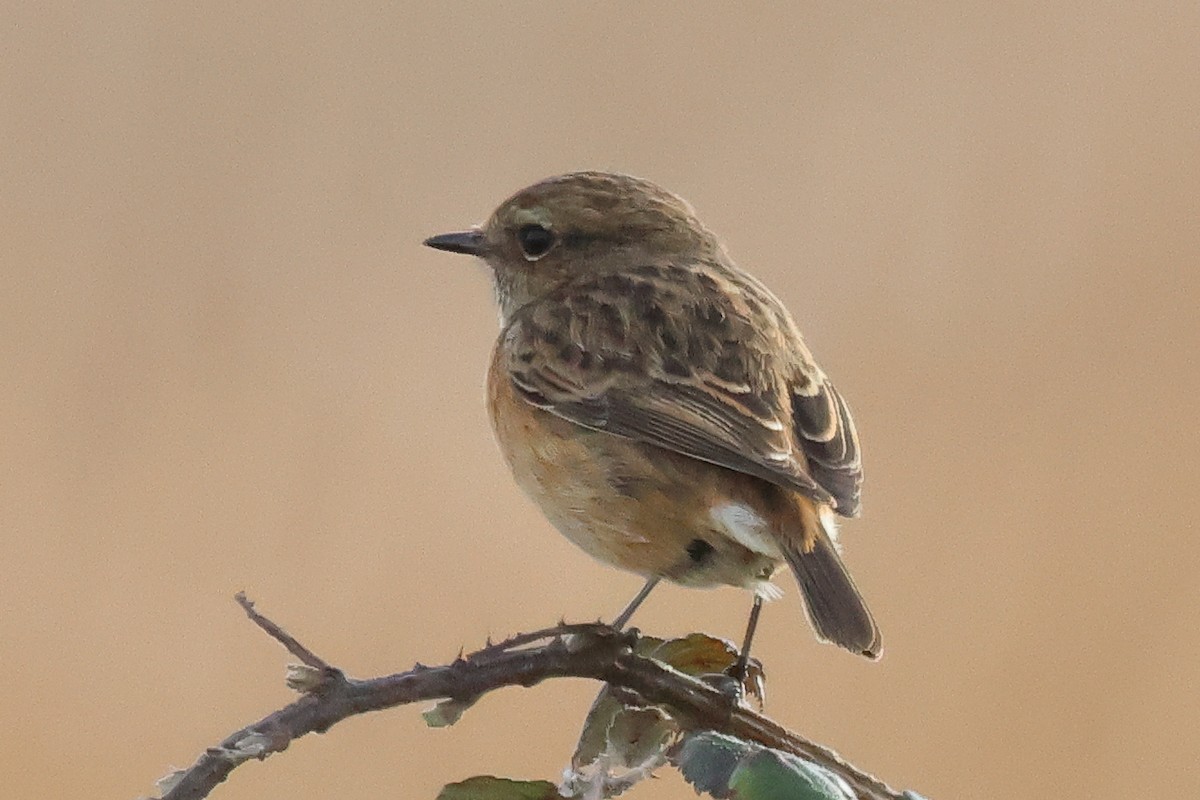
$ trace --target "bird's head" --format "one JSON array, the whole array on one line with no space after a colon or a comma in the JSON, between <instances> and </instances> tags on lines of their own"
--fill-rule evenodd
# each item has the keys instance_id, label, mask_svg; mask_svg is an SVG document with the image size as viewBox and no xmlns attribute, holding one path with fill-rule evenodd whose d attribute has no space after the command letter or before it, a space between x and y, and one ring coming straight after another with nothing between
<instances>
[{"instance_id":1,"label":"bird's head","mask_svg":"<svg viewBox=\"0 0 1200 800\"><path fill-rule=\"evenodd\" d=\"M578 172L545 179L518 192L499 205L484 225L467 231L433 236L424 243L433 248L478 256L492 268L501 305L505 315L581 274L609 271L664 260L689 260L712 257L722 249L717 239L697 218L690 205L680 197L648 181L621 174L597 172Z\"/></svg>"}]
</instances>

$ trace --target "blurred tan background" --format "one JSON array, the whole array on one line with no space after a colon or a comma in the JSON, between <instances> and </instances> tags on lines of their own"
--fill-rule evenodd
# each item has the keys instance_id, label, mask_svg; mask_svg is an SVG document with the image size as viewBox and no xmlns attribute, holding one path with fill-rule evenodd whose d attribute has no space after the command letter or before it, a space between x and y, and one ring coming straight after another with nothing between
<instances>
[{"instance_id":1,"label":"blurred tan background","mask_svg":"<svg viewBox=\"0 0 1200 800\"><path fill-rule=\"evenodd\" d=\"M886 657L873 665L814 643L789 578L786 599L769 607L757 647L769 673L768 712L894 783L937 798L1173 796L1200 780L1198 403L1200 388L1200 6L1108 3L1000 5L989 2L718 11L716 4L639 10L526 3L418 10L405 3L299 4L257 9L238 3L8 7L0 34L0 354L7 378L0 399L0 711L0 774L10 796L132 798L236 728L287 702L281 649L245 621L230 598L240 588L318 652L359 676L452 659L461 647L557 621L612 617L640 582L592 562L557 536L513 486L491 441L480 385L496 322L483 269L418 245L425 236L480 221L505 195L543 176L578 168L614 168L652 178L689 198L741 262L778 290L856 411L867 454L866 516L842 527L850 562L885 631ZM442 783L479 773L557 778L596 687L563 681L491 695L451 730L426 730L415 707L355 720L236 773L220 798L433 796ZM748 599L735 591L659 590L636 620L648 632L741 635ZM668 770L631 797L688 798L692 791Z\"/></svg>"}]
</instances>

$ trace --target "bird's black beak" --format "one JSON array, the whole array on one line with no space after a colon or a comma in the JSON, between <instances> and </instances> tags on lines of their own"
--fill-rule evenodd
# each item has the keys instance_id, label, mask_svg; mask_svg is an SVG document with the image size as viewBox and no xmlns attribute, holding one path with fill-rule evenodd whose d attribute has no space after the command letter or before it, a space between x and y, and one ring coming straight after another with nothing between
<instances>
[{"instance_id":1,"label":"bird's black beak","mask_svg":"<svg viewBox=\"0 0 1200 800\"><path fill-rule=\"evenodd\" d=\"M431 237L424 241L424 245L437 249L450 252L481 256L485 248L485 236L482 230L473 229L468 231L443 234Z\"/></svg>"}]
</instances>

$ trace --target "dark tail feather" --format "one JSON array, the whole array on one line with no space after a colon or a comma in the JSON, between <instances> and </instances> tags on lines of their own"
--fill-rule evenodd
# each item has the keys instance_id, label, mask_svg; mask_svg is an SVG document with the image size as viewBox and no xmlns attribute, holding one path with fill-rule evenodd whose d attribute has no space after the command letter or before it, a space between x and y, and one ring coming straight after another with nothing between
<instances>
[{"instance_id":1,"label":"dark tail feather","mask_svg":"<svg viewBox=\"0 0 1200 800\"><path fill-rule=\"evenodd\" d=\"M872 659L879 658L882 648L880 632L870 612L841 559L835 546L819 522L815 545L810 552L801 552L799 548L787 547L785 554L802 591L808 616L813 627L820 638Z\"/></svg>"}]
</instances>

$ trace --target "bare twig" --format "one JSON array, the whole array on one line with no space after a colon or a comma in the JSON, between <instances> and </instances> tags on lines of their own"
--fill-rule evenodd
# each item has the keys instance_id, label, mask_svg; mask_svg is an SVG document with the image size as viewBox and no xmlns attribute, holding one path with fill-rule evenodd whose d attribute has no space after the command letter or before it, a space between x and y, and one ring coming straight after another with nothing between
<instances>
[{"instance_id":1,"label":"bare twig","mask_svg":"<svg viewBox=\"0 0 1200 800\"><path fill-rule=\"evenodd\" d=\"M794 754L837 773L862 800L902 800L903 796L869 774L849 764L831 750L814 743L743 706L732 704L727 694L652 659L634 654L637 631L618 632L603 624L563 625L513 637L443 666L417 666L406 672L366 680L350 679L306 648L272 621L258 613L241 593L236 598L252 620L312 671L308 680L289 677L289 683L303 692L298 700L239 730L205 752L193 765L160 781L162 800L200 800L226 779L239 764L285 750L291 741L309 733L322 733L347 717L419 701L449 698L466 702L503 686L531 686L554 676L592 678L635 693L647 703L669 707L682 726L692 730L714 730Z\"/></svg>"},{"instance_id":2,"label":"bare twig","mask_svg":"<svg viewBox=\"0 0 1200 800\"><path fill-rule=\"evenodd\" d=\"M284 646L287 650L304 664L315 669L324 670L330 669L328 664L271 620L262 615L256 610L253 602L247 598L244 592L238 592L234 598L244 610L249 618L269 635Z\"/></svg>"}]
</instances>

